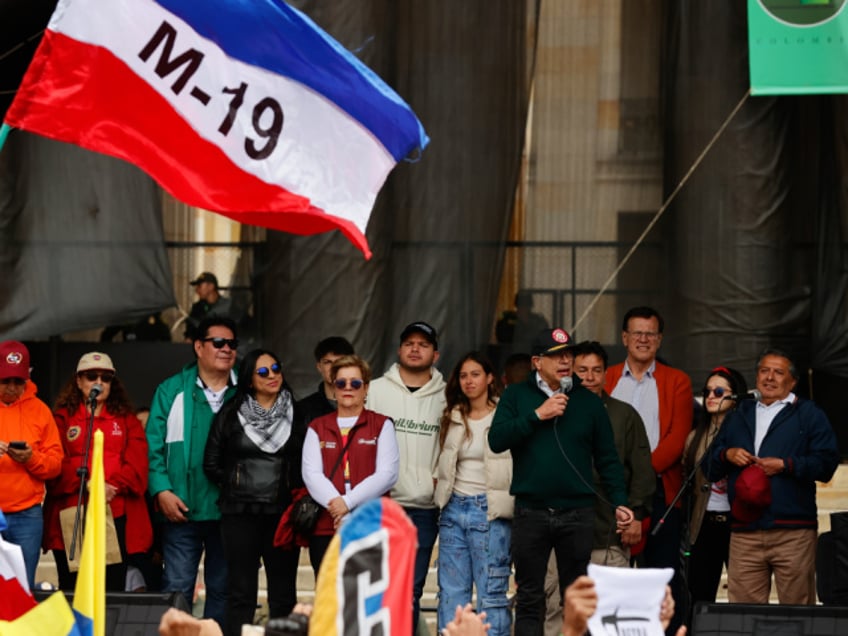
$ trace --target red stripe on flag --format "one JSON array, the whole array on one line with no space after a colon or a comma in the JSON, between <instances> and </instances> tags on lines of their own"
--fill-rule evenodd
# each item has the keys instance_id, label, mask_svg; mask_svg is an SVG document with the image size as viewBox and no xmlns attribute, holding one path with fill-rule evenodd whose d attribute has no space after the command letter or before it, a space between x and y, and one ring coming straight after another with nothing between
<instances>
[{"instance_id":1,"label":"red stripe on flag","mask_svg":"<svg viewBox=\"0 0 848 636\"><path fill-rule=\"evenodd\" d=\"M190 205L218 212L236 221L297 234L308 235L338 229L370 259L371 253L364 236L351 221L330 215L311 205L308 199L266 182L240 169L215 145L201 138L161 96L108 50L47 30L5 120L9 125L119 158L139 166L176 198Z\"/></svg>"}]
</instances>

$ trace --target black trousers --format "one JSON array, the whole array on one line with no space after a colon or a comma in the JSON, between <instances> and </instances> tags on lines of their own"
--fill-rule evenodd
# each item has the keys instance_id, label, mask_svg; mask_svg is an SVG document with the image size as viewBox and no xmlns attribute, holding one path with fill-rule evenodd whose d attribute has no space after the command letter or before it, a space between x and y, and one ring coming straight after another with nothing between
<instances>
[{"instance_id":1,"label":"black trousers","mask_svg":"<svg viewBox=\"0 0 848 636\"><path fill-rule=\"evenodd\" d=\"M714 603L721 579L722 567L727 564L728 558L730 535L730 528L729 513L718 513L707 511L702 522L695 544L691 546L688 573L688 585L693 608L695 603L702 602Z\"/></svg>"},{"instance_id":2,"label":"black trousers","mask_svg":"<svg viewBox=\"0 0 848 636\"><path fill-rule=\"evenodd\" d=\"M128 561L128 556L126 550L125 532L126 526L126 515L114 518L116 532L122 559L121 563L107 565L106 570L105 586L107 592L124 592L126 587L126 577ZM52 550L56 565L60 590L73 592L76 586L77 572L70 572L66 550ZM82 546L82 535L79 536L75 548L75 555L78 560Z\"/></svg>"},{"instance_id":3,"label":"black trousers","mask_svg":"<svg viewBox=\"0 0 848 636\"><path fill-rule=\"evenodd\" d=\"M223 514L220 523L224 552L227 563L228 574L227 635L239 636L242 624L253 624L257 605L258 583L258 572L261 560L265 567L270 618L286 617L296 604L296 582L300 549L284 550L273 546L273 539L281 514Z\"/></svg>"}]
</instances>

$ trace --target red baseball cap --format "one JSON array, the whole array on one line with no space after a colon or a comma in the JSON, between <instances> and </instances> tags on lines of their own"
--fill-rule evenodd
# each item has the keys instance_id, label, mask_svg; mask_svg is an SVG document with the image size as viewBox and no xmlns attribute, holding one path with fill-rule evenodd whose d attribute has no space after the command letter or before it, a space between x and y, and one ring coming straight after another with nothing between
<instances>
[{"instance_id":1,"label":"red baseball cap","mask_svg":"<svg viewBox=\"0 0 848 636\"><path fill-rule=\"evenodd\" d=\"M30 356L27 348L23 343L16 341L11 340L0 343L0 379L17 378L24 380L28 380L30 376L29 370L30 366Z\"/></svg>"},{"instance_id":2,"label":"red baseball cap","mask_svg":"<svg viewBox=\"0 0 848 636\"><path fill-rule=\"evenodd\" d=\"M759 465L750 465L741 472L735 483L735 493L731 508L731 513L734 519L745 524L752 523L761 517L764 510L771 505L772 500L770 479Z\"/></svg>"}]
</instances>

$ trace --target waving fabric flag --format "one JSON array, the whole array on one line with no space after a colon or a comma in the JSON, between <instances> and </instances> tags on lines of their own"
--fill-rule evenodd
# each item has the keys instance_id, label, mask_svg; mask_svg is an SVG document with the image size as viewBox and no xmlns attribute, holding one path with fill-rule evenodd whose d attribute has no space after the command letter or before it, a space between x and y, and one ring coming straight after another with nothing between
<instances>
[{"instance_id":1,"label":"waving fabric flag","mask_svg":"<svg viewBox=\"0 0 848 636\"><path fill-rule=\"evenodd\" d=\"M91 467L92 471L89 487L89 497L86 514L80 562L73 602L73 607L80 633L84 636L105 636L105 596L106 542L106 509L105 482L103 466L103 431L95 431L94 436L94 444Z\"/></svg>"},{"instance_id":2,"label":"waving fabric flag","mask_svg":"<svg viewBox=\"0 0 848 636\"><path fill-rule=\"evenodd\" d=\"M406 636L412 631L412 607L411 602L414 561L417 545L417 531L400 506L388 497L370 502L355 510L333 538L321 564L316 585L316 602L309 622L309 635L340 636L381 633L387 636Z\"/></svg>"},{"instance_id":3,"label":"waving fabric flag","mask_svg":"<svg viewBox=\"0 0 848 636\"><path fill-rule=\"evenodd\" d=\"M242 222L304 235L339 228L367 257L371 257L364 233L376 195L396 162L425 147L429 140L414 113L390 87L304 15L280 0L60 0L6 119L6 124L127 160L143 168L176 198Z\"/></svg>"},{"instance_id":4,"label":"waving fabric flag","mask_svg":"<svg viewBox=\"0 0 848 636\"><path fill-rule=\"evenodd\" d=\"M10 622L0 621L0 636L87 636L92 633L81 631L65 596L61 591L57 591L49 597L15 620Z\"/></svg>"}]
</instances>

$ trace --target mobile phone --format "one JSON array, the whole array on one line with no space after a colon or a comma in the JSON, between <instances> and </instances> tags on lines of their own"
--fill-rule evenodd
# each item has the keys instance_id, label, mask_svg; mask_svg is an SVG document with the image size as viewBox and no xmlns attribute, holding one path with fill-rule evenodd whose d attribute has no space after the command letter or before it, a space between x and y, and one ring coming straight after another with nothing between
<instances>
[{"instance_id":1,"label":"mobile phone","mask_svg":"<svg viewBox=\"0 0 848 636\"><path fill-rule=\"evenodd\" d=\"M25 450L27 447L27 441L9 441L9 448L17 450Z\"/></svg>"}]
</instances>

